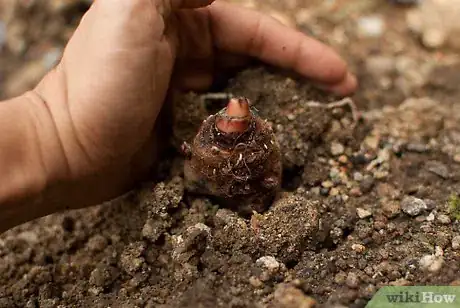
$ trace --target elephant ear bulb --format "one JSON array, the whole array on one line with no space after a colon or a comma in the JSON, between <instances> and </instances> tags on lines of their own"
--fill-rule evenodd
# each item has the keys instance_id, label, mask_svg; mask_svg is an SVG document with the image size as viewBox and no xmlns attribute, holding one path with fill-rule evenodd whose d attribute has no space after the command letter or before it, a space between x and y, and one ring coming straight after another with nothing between
<instances>
[{"instance_id":1,"label":"elephant ear bulb","mask_svg":"<svg viewBox=\"0 0 460 308\"><path fill-rule=\"evenodd\" d=\"M207 195L213 198L223 205L230 207L243 214L250 213L254 211L261 212L267 209L275 197L280 188L282 170L280 149L269 123L254 113L247 98L241 97L239 98L231 98L225 108L205 120L191 144L184 143L183 150L185 156L184 173L186 188L192 193Z\"/></svg>"}]
</instances>

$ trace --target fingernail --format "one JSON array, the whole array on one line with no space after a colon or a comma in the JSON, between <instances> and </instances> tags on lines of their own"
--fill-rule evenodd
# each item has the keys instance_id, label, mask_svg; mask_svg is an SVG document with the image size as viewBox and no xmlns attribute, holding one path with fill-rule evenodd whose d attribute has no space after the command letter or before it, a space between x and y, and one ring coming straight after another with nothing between
<instances>
[{"instance_id":1,"label":"fingernail","mask_svg":"<svg viewBox=\"0 0 460 308\"><path fill-rule=\"evenodd\" d=\"M338 83L333 84L315 83L315 86L320 89L326 91L331 92L337 95L344 96L350 95L354 93L358 87L358 83L357 79L352 73L348 72L346 76L343 80Z\"/></svg>"}]
</instances>

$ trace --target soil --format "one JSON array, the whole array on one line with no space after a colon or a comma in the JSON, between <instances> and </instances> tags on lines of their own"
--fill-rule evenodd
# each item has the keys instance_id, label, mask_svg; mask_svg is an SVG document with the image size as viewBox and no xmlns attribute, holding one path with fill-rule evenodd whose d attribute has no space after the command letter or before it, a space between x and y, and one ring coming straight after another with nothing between
<instances>
[{"instance_id":1,"label":"soil","mask_svg":"<svg viewBox=\"0 0 460 308\"><path fill-rule=\"evenodd\" d=\"M52 215L17 227L0 236L0 307L314 307L363 307L380 287L388 285L459 285L460 278L460 202L455 198L460 192L460 68L453 49L427 50L407 29L404 16L406 8L379 1L354 1L335 1L336 6L327 8L318 1L302 7L297 1L267 1L259 8L329 43L342 53L361 80L360 91L352 98L358 108L358 113L348 104L334 104L340 100L313 88L308 81L297 79L271 67L261 66L249 68L233 77L218 91L249 97L261 116L271 122L283 153L283 191L267 212L243 217L205 197L192 196L184 190L180 142L193 138L202 120L222 106L222 102L210 96L192 93L175 99L176 116L170 156L162 162L161 183L144 183L140 188L116 200L92 208ZM17 53L11 47L0 54L1 62L12 64L1 71L6 82L1 84L5 97L27 86L5 87L22 79L13 68L20 65L24 75L28 65L18 63L33 56L29 52ZM364 38L357 34L356 20L367 15L377 15L386 22L386 28L379 38ZM30 32L24 39L32 46L41 45ZM60 22L70 29L76 24L74 17ZM53 34L48 34L53 47L62 43ZM75 12L82 12L83 1L75 1ZM19 22L28 15L21 11L15 17ZM52 23L42 17L36 23Z\"/></svg>"}]
</instances>

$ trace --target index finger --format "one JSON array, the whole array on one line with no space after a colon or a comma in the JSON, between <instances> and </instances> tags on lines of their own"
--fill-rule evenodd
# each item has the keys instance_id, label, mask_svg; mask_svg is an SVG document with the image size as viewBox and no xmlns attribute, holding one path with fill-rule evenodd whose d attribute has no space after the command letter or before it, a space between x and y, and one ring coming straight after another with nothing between
<instances>
[{"instance_id":1,"label":"index finger","mask_svg":"<svg viewBox=\"0 0 460 308\"><path fill-rule=\"evenodd\" d=\"M356 89L357 83L355 78L348 70L346 63L329 47L311 38L296 30L285 26L273 18L258 12L223 2L217 1L208 7L210 12L211 27L215 46L220 49L230 52L249 55L279 67L292 70L321 84L325 88L342 95L350 94Z\"/></svg>"}]
</instances>

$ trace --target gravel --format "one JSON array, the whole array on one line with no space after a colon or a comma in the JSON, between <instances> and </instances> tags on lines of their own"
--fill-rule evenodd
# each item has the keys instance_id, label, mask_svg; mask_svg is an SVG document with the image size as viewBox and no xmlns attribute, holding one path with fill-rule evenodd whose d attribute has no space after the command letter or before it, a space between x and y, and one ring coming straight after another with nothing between
<instances>
[{"instance_id":1,"label":"gravel","mask_svg":"<svg viewBox=\"0 0 460 308\"><path fill-rule=\"evenodd\" d=\"M426 166L427 170L435 174L444 179L445 179L449 178L449 174L450 174L447 166L444 164L438 161L430 161L426 163Z\"/></svg>"},{"instance_id":2,"label":"gravel","mask_svg":"<svg viewBox=\"0 0 460 308\"><path fill-rule=\"evenodd\" d=\"M444 260L442 256L430 255L425 255L420 259L419 263L420 267L422 270L430 272L435 273L440 271L444 263Z\"/></svg>"},{"instance_id":3,"label":"gravel","mask_svg":"<svg viewBox=\"0 0 460 308\"><path fill-rule=\"evenodd\" d=\"M414 217L420 215L423 211L427 209L427 206L425 202L421 199L411 196L406 196L401 202L401 208L403 212L409 215Z\"/></svg>"},{"instance_id":4,"label":"gravel","mask_svg":"<svg viewBox=\"0 0 460 308\"><path fill-rule=\"evenodd\" d=\"M452 248L455 250L459 250L460 248L460 236L456 235L458 236L453 237L452 242Z\"/></svg>"},{"instance_id":5,"label":"gravel","mask_svg":"<svg viewBox=\"0 0 460 308\"><path fill-rule=\"evenodd\" d=\"M372 212L368 210L361 208L357 208L356 210L357 214L360 219L364 219L372 216Z\"/></svg>"},{"instance_id":6,"label":"gravel","mask_svg":"<svg viewBox=\"0 0 460 308\"><path fill-rule=\"evenodd\" d=\"M363 37L376 38L380 37L383 33L385 30L385 22L381 16L365 16L358 19L358 31Z\"/></svg>"},{"instance_id":7,"label":"gravel","mask_svg":"<svg viewBox=\"0 0 460 308\"><path fill-rule=\"evenodd\" d=\"M442 224L447 225L451 223L451 220L449 216L444 214L440 214L437 216L437 220Z\"/></svg>"},{"instance_id":8,"label":"gravel","mask_svg":"<svg viewBox=\"0 0 460 308\"><path fill-rule=\"evenodd\" d=\"M331 144L331 148L330 150L332 155L334 156L338 156L343 154L345 150L345 148L343 144L336 142L332 142Z\"/></svg>"},{"instance_id":9,"label":"gravel","mask_svg":"<svg viewBox=\"0 0 460 308\"><path fill-rule=\"evenodd\" d=\"M350 272L347 276L346 281L346 285L351 288L354 289L358 288L360 282L359 278L357 274L353 272Z\"/></svg>"}]
</instances>

